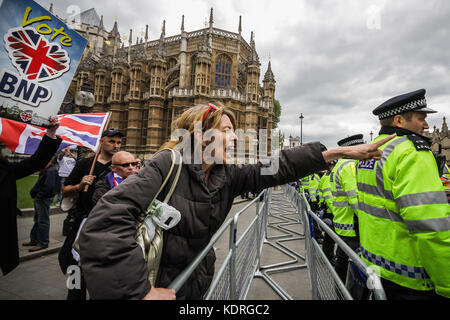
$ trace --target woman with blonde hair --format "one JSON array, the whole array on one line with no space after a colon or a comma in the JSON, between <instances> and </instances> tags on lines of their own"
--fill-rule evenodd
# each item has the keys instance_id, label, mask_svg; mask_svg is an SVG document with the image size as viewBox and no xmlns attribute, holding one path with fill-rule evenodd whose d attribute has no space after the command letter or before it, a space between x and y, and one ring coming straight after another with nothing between
<instances>
[{"instance_id":1,"label":"woman with blonde hair","mask_svg":"<svg viewBox=\"0 0 450 320\"><path fill-rule=\"evenodd\" d=\"M249 191L256 195L263 189L295 181L314 172L328 169L327 162L343 157L354 159L380 159L382 152L378 148L390 138L376 144L337 148L332 150L322 151L322 145L318 142L282 151L264 163L240 165L230 164L230 152L238 138L234 132L236 125L235 116L228 108L211 104L195 106L185 111L173 124L173 139L164 144L162 148L176 148L182 153L183 163L179 180L168 204L179 210L181 221L172 229L164 231L162 255L154 287L148 280L148 271L141 249L135 239L137 217L142 211L146 210L168 173L172 162L169 149L159 152L137 173L103 196L91 212L80 235L81 264L90 296L94 299L175 299L175 290L166 289L179 273L201 252L224 221L233 204L234 197ZM184 285L176 294L177 299L201 299L211 283L214 273L215 254L212 249ZM263 173L264 169L272 166L277 161L276 171L271 174ZM167 187L158 196L159 200L164 199Z\"/></svg>"}]
</instances>

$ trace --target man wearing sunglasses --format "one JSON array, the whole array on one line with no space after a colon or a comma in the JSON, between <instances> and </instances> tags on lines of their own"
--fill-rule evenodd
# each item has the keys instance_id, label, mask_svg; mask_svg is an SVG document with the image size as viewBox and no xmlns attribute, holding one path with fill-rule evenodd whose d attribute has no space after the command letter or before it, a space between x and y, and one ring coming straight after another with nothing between
<instances>
[{"instance_id":1,"label":"man wearing sunglasses","mask_svg":"<svg viewBox=\"0 0 450 320\"><path fill-rule=\"evenodd\" d=\"M71 226L66 239L59 253L58 257L60 266L64 274L70 265L78 265L77 261L73 259L72 252L72 245L76 237L77 232L82 221L88 215L92 208L92 198L94 191L93 184L99 179L107 174L110 170L110 166L112 163L112 158L116 153L120 151L121 143L124 135L121 131L111 128L102 133L100 141L100 153L95 164L93 172L90 176L89 172L94 160L94 156L82 159L78 161L70 174L67 178L62 189L62 193L63 197L76 198L77 200L73 208L70 209L69 214L72 218L73 222ZM67 300L86 300L86 291L83 277L81 280L81 288L68 289ZM87 192L84 192L85 186L89 186Z\"/></svg>"},{"instance_id":2,"label":"man wearing sunglasses","mask_svg":"<svg viewBox=\"0 0 450 320\"><path fill-rule=\"evenodd\" d=\"M130 153L125 151L118 151L112 158L112 163L110 166L111 172L108 173L104 178L97 181L94 187L94 192L92 198L92 206L94 206L101 197L108 191L115 187L128 177L138 171L138 162L134 156Z\"/></svg>"}]
</instances>

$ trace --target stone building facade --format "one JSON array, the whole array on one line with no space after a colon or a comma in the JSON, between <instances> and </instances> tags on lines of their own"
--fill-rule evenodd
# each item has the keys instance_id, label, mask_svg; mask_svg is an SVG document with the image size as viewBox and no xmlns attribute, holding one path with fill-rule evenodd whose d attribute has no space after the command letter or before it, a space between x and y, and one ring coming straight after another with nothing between
<instances>
[{"instance_id":1,"label":"stone building facade","mask_svg":"<svg viewBox=\"0 0 450 320\"><path fill-rule=\"evenodd\" d=\"M433 132L427 132L423 134L432 140L432 152L439 152L441 148L442 155L443 154L446 156L447 164L450 165L450 132L444 116L443 121L441 129L436 128L434 125Z\"/></svg>"},{"instance_id":2,"label":"stone building facade","mask_svg":"<svg viewBox=\"0 0 450 320\"><path fill-rule=\"evenodd\" d=\"M91 86L95 97L95 104L90 112L111 111L109 127L118 128L126 134L122 148L144 159L150 158L171 135L171 123L186 109L196 104L214 101L219 101L234 111L237 121L237 127L245 131L251 129L268 129L268 147L271 143L275 87L275 79L269 62L261 86L260 82L261 66L256 49L253 32L249 43L241 36L242 26L240 16L237 33L215 28L213 18L213 8L210 14L209 25L203 29L189 32L184 29L184 15L181 20L180 34L169 37L165 37L165 20L159 39L149 40L147 26L144 37L134 37L131 29L126 46L122 41L116 21L111 31L106 31L103 24L103 17L99 18L94 8L81 13L77 23L73 22L72 27L89 40L89 44L72 82L65 101L69 103L87 80ZM80 112L80 108L76 106L74 112ZM246 144L248 150L250 139L247 139Z\"/></svg>"}]
</instances>

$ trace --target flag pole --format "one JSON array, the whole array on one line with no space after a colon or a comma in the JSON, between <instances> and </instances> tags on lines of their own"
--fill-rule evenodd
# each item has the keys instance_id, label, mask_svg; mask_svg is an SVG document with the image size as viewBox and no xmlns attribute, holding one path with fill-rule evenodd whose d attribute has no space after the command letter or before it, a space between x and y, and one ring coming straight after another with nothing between
<instances>
[{"instance_id":1,"label":"flag pole","mask_svg":"<svg viewBox=\"0 0 450 320\"><path fill-rule=\"evenodd\" d=\"M90 172L89 170L89 175L92 175L95 167L95 165L99 156L101 152L101 143L99 146L99 149L95 155L95 156L91 165ZM111 114L109 111L108 114L105 126L104 127L104 131L108 127L110 119ZM82 191L87 192L89 185L85 185L84 190Z\"/></svg>"}]
</instances>

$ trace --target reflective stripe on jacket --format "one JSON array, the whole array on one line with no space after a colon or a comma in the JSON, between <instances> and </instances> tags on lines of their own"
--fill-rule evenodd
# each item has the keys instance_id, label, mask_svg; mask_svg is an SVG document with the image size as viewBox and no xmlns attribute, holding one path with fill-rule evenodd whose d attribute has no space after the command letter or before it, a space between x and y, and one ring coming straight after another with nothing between
<instances>
[{"instance_id":1,"label":"reflective stripe on jacket","mask_svg":"<svg viewBox=\"0 0 450 320\"><path fill-rule=\"evenodd\" d=\"M309 187L308 192L309 190L310 199L312 202L316 202L318 201L318 197L317 192L319 186L320 180L320 178L318 174L314 173L315 174L310 175L309 182Z\"/></svg>"},{"instance_id":2,"label":"reflective stripe on jacket","mask_svg":"<svg viewBox=\"0 0 450 320\"><path fill-rule=\"evenodd\" d=\"M356 188L356 181L355 160L340 159L332 170L331 184L331 188L333 199L333 206L332 211L334 216L333 221L335 232L341 236L356 237L356 234L354 222L354 217L358 206L358 202Z\"/></svg>"},{"instance_id":3,"label":"reflective stripe on jacket","mask_svg":"<svg viewBox=\"0 0 450 320\"><path fill-rule=\"evenodd\" d=\"M319 192L318 190L320 201L319 199L319 204L323 203L324 201L327 207L327 212L332 213L332 194L331 189L330 176L331 172L327 171L321 178L319 185Z\"/></svg>"},{"instance_id":4,"label":"reflective stripe on jacket","mask_svg":"<svg viewBox=\"0 0 450 320\"><path fill-rule=\"evenodd\" d=\"M395 138L380 148L384 152L381 160L361 161L357 162L357 182L359 202L358 214L362 257L369 265L378 266L382 277L405 287L422 291L435 289L436 293L450 298L450 207L447 201L432 152L426 150L417 151L412 142L405 136ZM378 141L388 135L382 135L373 141Z\"/></svg>"},{"instance_id":5,"label":"reflective stripe on jacket","mask_svg":"<svg viewBox=\"0 0 450 320\"><path fill-rule=\"evenodd\" d=\"M299 192L302 193L304 191L308 191L309 187L309 177L311 176L307 176L298 180L300 183Z\"/></svg>"}]
</instances>

